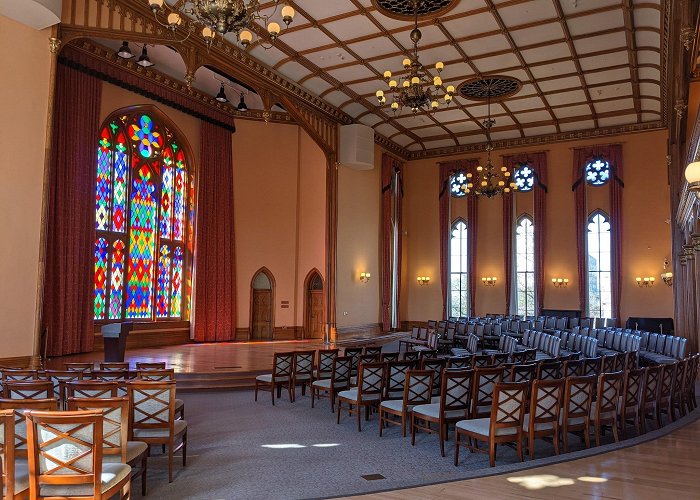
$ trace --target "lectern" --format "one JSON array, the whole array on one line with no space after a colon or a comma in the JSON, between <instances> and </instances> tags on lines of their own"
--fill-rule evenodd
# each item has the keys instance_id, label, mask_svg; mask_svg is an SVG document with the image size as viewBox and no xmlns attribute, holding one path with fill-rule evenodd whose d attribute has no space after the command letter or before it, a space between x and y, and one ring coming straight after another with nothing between
<instances>
[{"instance_id":1,"label":"lectern","mask_svg":"<svg viewBox=\"0 0 700 500\"><path fill-rule=\"evenodd\" d=\"M101 327L101 332L104 344L104 362L124 362L127 339L129 333L133 328L134 324L131 322L125 322L121 323L113 323L107 324Z\"/></svg>"}]
</instances>

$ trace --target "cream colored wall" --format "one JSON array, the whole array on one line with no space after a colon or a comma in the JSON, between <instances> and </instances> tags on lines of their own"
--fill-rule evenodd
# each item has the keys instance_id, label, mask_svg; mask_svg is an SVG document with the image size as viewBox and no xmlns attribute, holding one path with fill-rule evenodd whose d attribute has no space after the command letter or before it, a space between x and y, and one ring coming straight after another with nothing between
<instances>
[{"instance_id":1,"label":"cream colored wall","mask_svg":"<svg viewBox=\"0 0 700 500\"><path fill-rule=\"evenodd\" d=\"M381 323L380 298L381 275L379 264L381 248L381 149L375 147L375 166L373 170L359 171L340 166L338 174L338 206L336 323L338 328ZM362 283L359 279L360 272L369 272L371 277L368 283Z\"/></svg>"},{"instance_id":2,"label":"cream colored wall","mask_svg":"<svg viewBox=\"0 0 700 500\"><path fill-rule=\"evenodd\" d=\"M9 48L0 60L0 149L3 154L0 164L0 274L0 357L32 356L34 350L34 340L41 226L42 200L51 55L48 47L49 29L37 31L0 15L0 46ZM16 48L19 40L22 47Z\"/></svg>"},{"instance_id":3,"label":"cream colored wall","mask_svg":"<svg viewBox=\"0 0 700 500\"><path fill-rule=\"evenodd\" d=\"M576 258L576 238L574 220L574 198L571 190L573 154L571 148L584 145L617 142L622 142L624 163L622 288L621 313L623 321L630 316L673 316L672 290L661 282L659 275L662 271L664 257L671 257L670 227L665 221L669 216L669 192L666 173L666 131L654 131L595 140L556 143L545 146L498 151L499 155L547 149L548 159L547 230L546 242L544 307L556 309L578 309ZM409 232L406 237L408 286L404 298L407 305L405 319L409 321L423 321L441 316L442 300L439 281L438 196L438 162L448 157L409 162L405 170L406 190L404 201L404 219ZM492 288L477 284L476 297L476 314L501 313L505 308L502 230L502 205L500 200L480 200L476 277L491 275L498 276L499 283ZM607 190L588 189L588 211L599 208L609 211ZM633 280L637 275L657 277L657 283L652 289L640 289ZM568 289L553 289L550 280L554 276L570 278ZM420 274L429 274L433 279L428 287L417 285L414 277ZM518 194L518 215L524 211L531 212L531 203L520 199L528 195ZM465 154L453 158L478 158L485 162L484 154ZM453 216L460 211L453 206Z\"/></svg>"}]
</instances>

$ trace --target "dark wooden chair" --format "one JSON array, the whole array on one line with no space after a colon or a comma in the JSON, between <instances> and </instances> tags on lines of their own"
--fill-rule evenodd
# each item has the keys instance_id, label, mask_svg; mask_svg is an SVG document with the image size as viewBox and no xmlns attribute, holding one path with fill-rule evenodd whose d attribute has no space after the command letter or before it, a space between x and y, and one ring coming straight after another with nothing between
<instances>
[{"instance_id":1,"label":"dark wooden chair","mask_svg":"<svg viewBox=\"0 0 700 500\"><path fill-rule=\"evenodd\" d=\"M596 446L600 446L600 441L603 430L603 426L607 425L611 426L615 442L619 442L618 421L620 397L624 375L624 372L604 372L599 375L596 401L592 403L591 410L591 423L594 427Z\"/></svg>"},{"instance_id":2,"label":"dark wooden chair","mask_svg":"<svg viewBox=\"0 0 700 500\"><path fill-rule=\"evenodd\" d=\"M558 456L559 450L560 435L559 431L561 407L563 397L565 381L561 378L555 379L538 379L533 381L530 390L530 396L529 413L525 416L524 427L527 434L530 460L535 458L535 439L540 438L551 437L555 452Z\"/></svg>"},{"instance_id":3,"label":"dark wooden chair","mask_svg":"<svg viewBox=\"0 0 700 500\"><path fill-rule=\"evenodd\" d=\"M94 364L90 362L65 362L64 366L66 370L75 371L91 372L94 368Z\"/></svg>"},{"instance_id":4,"label":"dark wooden chair","mask_svg":"<svg viewBox=\"0 0 700 500\"><path fill-rule=\"evenodd\" d=\"M400 356L400 352L383 352L381 355L380 360L383 362L399 361Z\"/></svg>"},{"instance_id":5,"label":"dark wooden chair","mask_svg":"<svg viewBox=\"0 0 700 500\"><path fill-rule=\"evenodd\" d=\"M620 412L619 416L622 439L626 439L627 431L627 424L630 419L635 428L637 436L641 434L641 419L642 415L640 410L642 402L647 372L643 369L634 369L625 372L623 388L620 403Z\"/></svg>"},{"instance_id":6,"label":"dark wooden chair","mask_svg":"<svg viewBox=\"0 0 700 500\"><path fill-rule=\"evenodd\" d=\"M350 375L352 362L352 358L344 356L342 357L339 356L334 358L331 370L331 377L313 381L311 388L311 407L314 407L316 396L320 399L323 397L322 394L327 394L331 404L331 411L335 412L335 406L336 396L338 392L349 389L350 383Z\"/></svg>"},{"instance_id":7,"label":"dark wooden chair","mask_svg":"<svg viewBox=\"0 0 700 500\"><path fill-rule=\"evenodd\" d=\"M568 360L563 363L562 373L564 377L577 376L581 374L585 362L584 359L578 359L574 360Z\"/></svg>"},{"instance_id":8,"label":"dark wooden chair","mask_svg":"<svg viewBox=\"0 0 700 500\"><path fill-rule=\"evenodd\" d=\"M166 362L136 362L135 367L137 371L150 370L162 370L167 369Z\"/></svg>"},{"instance_id":9,"label":"dark wooden chair","mask_svg":"<svg viewBox=\"0 0 700 500\"><path fill-rule=\"evenodd\" d=\"M595 389L595 383L596 377L592 375L587 376L571 377L565 378L564 396L562 407L561 428L560 430L564 452L568 454L568 434L578 432L582 433L582 438L587 448L590 448L590 418L592 401Z\"/></svg>"},{"instance_id":10,"label":"dark wooden chair","mask_svg":"<svg viewBox=\"0 0 700 500\"><path fill-rule=\"evenodd\" d=\"M641 432L646 434L646 421L650 418L654 420L656 424L656 429L660 428L659 414L657 411L657 406L659 399L659 393L661 386L661 379L663 375L663 365L655 365L644 368L645 374L645 381L640 404L640 416Z\"/></svg>"},{"instance_id":11,"label":"dark wooden chair","mask_svg":"<svg viewBox=\"0 0 700 500\"><path fill-rule=\"evenodd\" d=\"M399 399L403 397L406 373L410 370L418 368L418 363L414 361L393 361L387 363L386 375L387 375L382 399Z\"/></svg>"},{"instance_id":12,"label":"dark wooden chair","mask_svg":"<svg viewBox=\"0 0 700 500\"><path fill-rule=\"evenodd\" d=\"M347 404L349 415L355 413L357 417L357 422L358 432L361 432L361 416L362 408L365 407L365 419L369 420L370 407L377 407L380 403L384 388L386 363L378 363L364 363L360 365L358 375L358 386L348 390L339 392L337 396L337 424L339 424L343 402Z\"/></svg>"},{"instance_id":13,"label":"dark wooden chair","mask_svg":"<svg viewBox=\"0 0 700 500\"><path fill-rule=\"evenodd\" d=\"M363 349L363 354L366 355L374 355L377 357L381 357L382 351L382 346L365 346Z\"/></svg>"},{"instance_id":14,"label":"dark wooden chair","mask_svg":"<svg viewBox=\"0 0 700 500\"><path fill-rule=\"evenodd\" d=\"M479 418L486 417L491 414L491 408L493 400L494 389L494 385L503 381L505 371L505 367L480 367L474 369L473 386L471 393L472 397L472 407L470 411L471 418Z\"/></svg>"},{"instance_id":15,"label":"dark wooden chair","mask_svg":"<svg viewBox=\"0 0 700 500\"><path fill-rule=\"evenodd\" d=\"M314 380L314 362L316 354L314 350L310 350L306 351L295 351L293 358L292 387L293 402L296 398L296 387L301 385L302 396L305 395L307 386L311 387Z\"/></svg>"},{"instance_id":16,"label":"dark wooden chair","mask_svg":"<svg viewBox=\"0 0 700 500\"><path fill-rule=\"evenodd\" d=\"M379 406L379 432L380 438L383 434L383 429L385 424L401 425L402 430L402 436L406 438L406 425L409 415L413 410L415 406L420 405L430 404L432 395L432 389L435 372L432 368L425 370L408 370L405 378L403 399L387 399L381 402Z\"/></svg>"},{"instance_id":17,"label":"dark wooden chair","mask_svg":"<svg viewBox=\"0 0 700 500\"><path fill-rule=\"evenodd\" d=\"M509 382L521 382L535 380L538 364L534 363L529 363L527 364L516 364L511 366L509 372Z\"/></svg>"},{"instance_id":18,"label":"dark wooden chair","mask_svg":"<svg viewBox=\"0 0 700 500\"><path fill-rule=\"evenodd\" d=\"M472 369L483 367L487 367L492 366L493 362L491 354L477 354L472 357Z\"/></svg>"},{"instance_id":19,"label":"dark wooden chair","mask_svg":"<svg viewBox=\"0 0 700 500\"><path fill-rule=\"evenodd\" d=\"M99 369L102 371L129 371L130 367L129 362L99 362Z\"/></svg>"},{"instance_id":20,"label":"dark wooden chair","mask_svg":"<svg viewBox=\"0 0 700 500\"><path fill-rule=\"evenodd\" d=\"M277 394L277 398L281 398L281 389L286 386L289 395L290 403L294 401L292 384L293 378L292 370L293 366L294 352L283 352L274 354L272 373L260 375L256 377L255 386L255 400L257 402L258 390L270 390L273 405L275 405L275 391Z\"/></svg>"},{"instance_id":21,"label":"dark wooden chair","mask_svg":"<svg viewBox=\"0 0 700 500\"><path fill-rule=\"evenodd\" d=\"M552 360L548 360L539 362L537 369L536 378L540 380L548 380L559 379L563 377L562 364L560 361Z\"/></svg>"},{"instance_id":22,"label":"dark wooden chair","mask_svg":"<svg viewBox=\"0 0 700 500\"><path fill-rule=\"evenodd\" d=\"M3 397L7 399L49 399L54 397L54 387L52 382L48 380L37 380L15 381L7 380L4 384L4 390Z\"/></svg>"},{"instance_id":23,"label":"dark wooden chair","mask_svg":"<svg viewBox=\"0 0 700 500\"><path fill-rule=\"evenodd\" d=\"M439 396L440 392L442 375L447 365L447 358L422 358L420 365L420 370L433 370L435 373L433 380L433 396Z\"/></svg>"},{"instance_id":24,"label":"dark wooden chair","mask_svg":"<svg viewBox=\"0 0 700 500\"><path fill-rule=\"evenodd\" d=\"M332 372L333 362L338 355L340 349L322 349L318 351L318 358L314 375L314 380L326 379L331 378Z\"/></svg>"},{"instance_id":25,"label":"dark wooden chair","mask_svg":"<svg viewBox=\"0 0 700 500\"><path fill-rule=\"evenodd\" d=\"M405 351L403 354L403 360L406 361L418 361L420 358L419 352L415 351Z\"/></svg>"},{"instance_id":26,"label":"dark wooden chair","mask_svg":"<svg viewBox=\"0 0 700 500\"><path fill-rule=\"evenodd\" d=\"M674 421L674 415L672 410L673 402L673 392L678 364L676 361L672 363L663 365L663 369L660 380L660 384L656 407L657 419L656 419L658 428L662 425L662 417L664 413L668 416L669 423Z\"/></svg>"}]
</instances>

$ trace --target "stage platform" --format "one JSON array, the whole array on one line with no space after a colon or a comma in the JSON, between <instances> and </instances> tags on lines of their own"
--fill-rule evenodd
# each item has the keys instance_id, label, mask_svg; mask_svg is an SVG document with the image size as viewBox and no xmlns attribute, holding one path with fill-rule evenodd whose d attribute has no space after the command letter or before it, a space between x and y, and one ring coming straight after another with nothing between
<instances>
[{"instance_id":1,"label":"stage platform","mask_svg":"<svg viewBox=\"0 0 700 500\"><path fill-rule=\"evenodd\" d=\"M271 372L274 352L339 348L354 346L393 344L410 335L409 331L367 336L345 337L329 344L325 344L320 340L256 342L189 343L180 345L133 349L127 350L125 360L134 368L136 362L164 362L175 371L179 391L212 390L240 390L253 388L256 375ZM64 362L89 362L98 363L103 360L103 351L47 359L44 364L46 369L64 369Z\"/></svg>"}]
</instances>

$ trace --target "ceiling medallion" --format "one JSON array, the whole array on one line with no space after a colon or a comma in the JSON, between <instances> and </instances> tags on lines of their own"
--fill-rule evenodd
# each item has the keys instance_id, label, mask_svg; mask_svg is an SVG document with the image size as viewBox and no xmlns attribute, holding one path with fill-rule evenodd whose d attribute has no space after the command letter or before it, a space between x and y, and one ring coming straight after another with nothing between
<instances>
[{"instance_id":1,"label":"ceiling medallion","mask_svg":"<svg viewBox=\"0 0 700 500\"><path fill-rule=\"evenodd\" d=\"M390 17L398 19L411 19L415 16L414 7L414 0L372 0L372 4L380 12ZM459 2L456 0L426 0L419 2L418 16L423 17L437 17L453 8Z\"/></svg>"},{"instance_id":2,"label":"ceiling medallion","mask_svg":"<svg viewBox=\"0 0 700 500\"><path fill-rule=\"evenodd\" d=\"M519 92L522 87L522 82L512 76L492 75L485 77L480 77L468 80L459 85L457 91L460 96L472 100L489 100L493 102L499 101L512 96Z\"/></svg>"}]
</instances>

